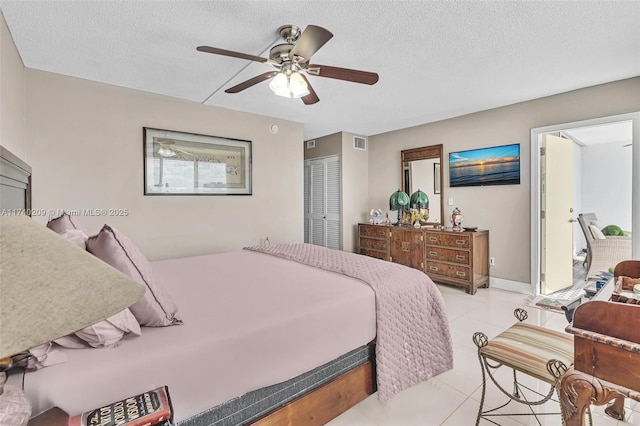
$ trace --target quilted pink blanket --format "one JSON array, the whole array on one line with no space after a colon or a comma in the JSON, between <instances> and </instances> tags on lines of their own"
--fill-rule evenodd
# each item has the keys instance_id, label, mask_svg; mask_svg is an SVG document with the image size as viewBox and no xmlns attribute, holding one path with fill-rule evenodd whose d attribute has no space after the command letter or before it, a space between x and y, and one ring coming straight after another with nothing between
<instances>
[{"instance_id":1,"label":"quilted pink blanket","mask_svg":"<svg viewBox=\"0 0 640 426\"><path fill-rule=\"evenodd\" d=\"M428 276L417 270L400 265L360 255L308 244L273 244L244 248L276 256L319 268L343 274L364 281L374 290L376 297L377 320L376 355L378 398L381 402L385 402L404 389L451 369L453 365L452 346L445 306L441 293Z\"/></svg>"}]
</instances>

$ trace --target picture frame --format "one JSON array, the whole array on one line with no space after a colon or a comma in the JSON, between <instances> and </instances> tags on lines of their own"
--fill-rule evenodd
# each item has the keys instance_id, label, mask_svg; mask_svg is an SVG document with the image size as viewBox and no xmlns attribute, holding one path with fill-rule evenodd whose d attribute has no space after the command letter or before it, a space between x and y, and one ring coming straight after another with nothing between
<instances>
[{"instance_id":1,"label":"picture frame","mask_svg":"<svg viewBox=\"0 0 640 426\"><path fill-rule=\"evenodd\" d=\"M434 163L434 194L440 194L441 192L440 169L441 166L440 163Z\"/></svg>"},{"instance_id":2,"label":"picture frame","mask_svg":"<svg viewBox=\"0 0 640 426\"><path fill-rule=\"evenodd\" d=\"M449 187L481 186L496 185L520 185L520 143L513 144L487 147L449 153Z\"/></svg>"},{"instance_id":3,"label":"picture frame","mask_svg":"<svg viewBox=\"0 0 640 426\"><path fill-rule=\"evenodd\" d=\"M161 129L143 127L144 195L252 195L252 149L251 141Z\"/></svg>"}]
</instances>

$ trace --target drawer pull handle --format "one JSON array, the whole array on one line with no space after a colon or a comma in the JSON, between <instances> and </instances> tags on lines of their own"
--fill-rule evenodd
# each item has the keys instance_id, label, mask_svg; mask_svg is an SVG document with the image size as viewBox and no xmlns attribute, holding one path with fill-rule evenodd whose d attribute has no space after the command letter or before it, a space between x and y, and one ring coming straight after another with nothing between
<instances>
[{"instance_id":1,"label":"drawer pull handle","mask_svg":"<svg viewBox=\"0 0 640 426\"><path fill-rule=\"evenodd\" d=\"M433 236L429 237L429 240L432 241L436 241L438 240L437 237L434 237Z\"/></svg>"},{"instance_id":2,"label":"drawer pull handle","mask_svg":"<svg viewBox=\"0 0 640 426\"><path fill-rule=\"evenodd\" d=\"M463 260L465 260L465 256L460 255L456 255L456 259L459 260L465 261Z\"/></svg>"},{"instance_id":3,"label":"drawer pull handle","mask_svg":"<svg viewBox=\"0 0 640 426\"><path fill-rule=\"evenodd\" d=\"M463 277L467 276L466 275L466 273L462 271L456 271L456 275Z\"/></svg>"},{"instance_id":4,"label":"drawer pull handle","mask_svg":"<svg viewBox=\"0 0 640 426\"><path fill-rule=\"evenodd\" d=\"M429 269L433 271L438 271L438 267L434 266L430 266Z\"/></svg>"},{"instance_id":5,"label":"drawer pull handle","mask_svg":"<svg viewBox=\"0 0 640 426\"><path fill-rule=\"evenodd\" d=\"M408 242L402 242L402 251L409 252L410 250L410 243Z\"/></svg>"},{"instance_id":6,"label":"drawer pull handle","mask_svg":"<svg viewBox=\"0 0 640 426\"><path fill-rule=\"evenodd\" d=\"M438 253L436 252L431 251L430 253L429 251L429 255L435 257L437 257Z\"/></svg>"},{"instance_id":7,"label":"drawer pull handle","mask_svg":"<svg viewBox=\"0 0 640 426\"><path fill-rule=\"evenodd\" d=\"M456 244L460 245L464 245L465 244L465 240L456 240Z\"/></svg>"}]
</instances>

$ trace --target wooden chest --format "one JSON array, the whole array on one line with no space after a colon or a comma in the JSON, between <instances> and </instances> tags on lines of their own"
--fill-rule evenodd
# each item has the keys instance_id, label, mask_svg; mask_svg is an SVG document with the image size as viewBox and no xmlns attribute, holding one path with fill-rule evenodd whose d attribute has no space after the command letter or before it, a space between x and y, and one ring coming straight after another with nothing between
<instances>
[{"instance_id":1,"label":"wooden chest","mask_svg":"<svg viewBox=\"0 0 640 426\"><path fill-rule=\"evenodd\" d=\"M479 286L488 286L489 280L489 233L486 229L473 232L465 232L438 230L425 230L425 252L426 264L425 271L434 281L452 284L464 287L468 293L475 294Z\"/></svg>"},{"instance_id":2,"label":"wooden chest","mask_svg":"<svg viewBox=\"0 0 640 426\"><path fill-rule=\"evenodd\" d=\"M481 230L474 232L460 232L425 228L399 227L379 225L358 224L359 244L359 253L365 255L401 264L418 269L426 273L435 281L464 287L468 293L474 294L479 286L489 286L489 231Z\"/></svg>"}]
</instances>

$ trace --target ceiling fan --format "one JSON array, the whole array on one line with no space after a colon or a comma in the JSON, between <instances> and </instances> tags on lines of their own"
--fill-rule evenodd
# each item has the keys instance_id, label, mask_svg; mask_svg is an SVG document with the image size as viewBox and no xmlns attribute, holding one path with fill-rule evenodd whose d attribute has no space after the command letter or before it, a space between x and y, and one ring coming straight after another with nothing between
<instances>
[{"instance_id":1,"label":"ceiling fan","mask_svg":"<svg viewBox=\"0 0 640 426\"><path fill-rule=\"evenodd\" d=\"M358 70L314 64L310 64L310 57L333 37L332 33L321 27L309 24L302 32L299 27L292 25L286 25L279 28L278 33L286 41L271 48L268 58L207 46L198 46L197 51L239 58L273 65L277 70L264 73L225 90L226 93L237 93L261 82L271 79L270 87L276 95L292 98L301 98L305 105L317 103L319 99L305 75L300 72L303 71L310 75L372 85L378 81L379 77L376 73Z\"/></svg>"}]
</instances>

